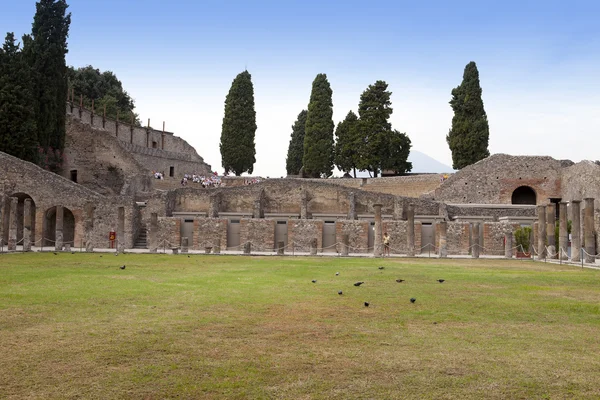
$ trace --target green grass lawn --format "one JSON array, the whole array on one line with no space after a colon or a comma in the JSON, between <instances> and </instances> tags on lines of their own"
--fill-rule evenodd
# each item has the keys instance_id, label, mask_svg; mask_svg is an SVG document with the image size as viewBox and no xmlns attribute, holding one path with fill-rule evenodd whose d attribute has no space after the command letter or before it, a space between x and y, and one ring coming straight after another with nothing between
<instances>
[{"instance_id":1,"label":"green grass lawn","mask_svg":"<svg viewBox=\"0 0 600 400\"><path fill-rule=\"evenodd\" d=\"M220 398L349 399L429 398L433 399L600 398L600 271L525 261L486 260L291 258L224 256L115 255L111 254L37 254L0 255L0 398L17 399L89 398L106 399ZM355 281L365 281L361 287L352 286Z\"/></svg>"}]
</instances>

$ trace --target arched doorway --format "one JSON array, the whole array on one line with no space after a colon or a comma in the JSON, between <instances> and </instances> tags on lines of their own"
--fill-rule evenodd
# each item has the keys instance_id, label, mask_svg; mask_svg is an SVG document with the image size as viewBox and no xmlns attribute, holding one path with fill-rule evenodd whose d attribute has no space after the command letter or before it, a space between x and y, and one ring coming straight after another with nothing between
<instances>
[{"instance_id":1,"label":"arched doorway","mask_svg":"<svg viewBox=\"0 0 600 400\"><path fill-rule=\"evenodd\" d=\"M512 204L525 205L537 205L536 198L536 193L531 187L527 186L521 186L514 190L512 197Z\"/></svg>"},{"instance_id":2,"label":"arched doorway","mask_svg":"<svg viewBox=\"0 0 600 400\"><path fill-rule=\"evenodd\" d=\"M36 246L35 241L36 240L35 233L35 220L36 206L31 196L25 193L16 193L5 198L5 212L3 216L4 221L0 221L4 226L3 235L2 239L4 244L8 243L9 228L11 199L12 197L16 197L18 199L16 221L17 219L17 241L18 245L23 245L23 234L25 207L25 200L31 200L31 205L29 215L31 219L31 233L30 238L32 245Z\"/></svg>"},{"instance_id":3,"label":"arched doorway","mask_svg":"<svg viewBox=\"0 0 600 400\"><path fill-rule=\"evenodd\" d=\"M52 207L45 212L43 231L43 238L44 246L54 246L56 239L56 207ZM75 219L73 213L67 208L63 206L63 244L69 244L74 247L75 225Z\"/></svg>"}]
</instances>

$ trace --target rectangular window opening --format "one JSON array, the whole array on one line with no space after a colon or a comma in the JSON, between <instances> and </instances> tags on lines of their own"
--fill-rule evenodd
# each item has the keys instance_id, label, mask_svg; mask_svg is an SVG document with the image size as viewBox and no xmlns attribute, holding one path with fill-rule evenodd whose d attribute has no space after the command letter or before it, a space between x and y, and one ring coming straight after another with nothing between
<instances>
[{"instance_id":1,"label":"rectangular window opening","mask_svg":"<svg viewBox=\"0 0 600 400\"><path fill-rule=\"evenodd\" d=\"M70 180L76 183L77 183L77 170L71 170L70 173Z\"/></svg>"},{"instance_id":2,"label":"rectangular window opening","mask_svg":"<svg viewBox=\"0 0 600 400\"><path fill-rule=\"evenodd\" d=\"M173 166L171 166L169 170L169 175L170 177L174 177L175 171L173 170L175 170Z\"/></svg>"}]
</instances>

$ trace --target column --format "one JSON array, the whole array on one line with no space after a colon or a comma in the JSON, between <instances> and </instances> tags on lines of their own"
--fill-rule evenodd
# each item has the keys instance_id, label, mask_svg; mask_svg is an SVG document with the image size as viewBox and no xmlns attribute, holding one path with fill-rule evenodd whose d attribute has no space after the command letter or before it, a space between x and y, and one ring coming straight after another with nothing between
<instances>
[{"instance_id":1,"label":"column","mask_svg":"<svg viewBox=\"0 0 600 400\"><path fill-rule=\"evenodd\" d=\"M151 213L150 218L150 225L148 233L148 247L150 253L157 253L158 247L158 242L157 238L158 230L158 217L157 213Z\"/></svg>"},{"instance_id":2,"label":"column","mask_svg":"<svg viewBox=\"0 0 600 400\"><path fill-rule=\"evenodd\" d=\"M406 215L407 215L407 239L408 257L415 257L415 238L414 215L415 217L414 208L414 204L409 203L407 209Z\"/></svg>"},{"instance_id":3,"label":"column","mask_svg":"<svg viewBox=\"0 0 600 400\"><path fill-rule=\"evenodd\" d=\"M93 243L94 215L95 208L93 203L86 203L85 208L85 232L86 252L93 252L94 248Z\"/></svg>"},{"instance_id":4,"label":"column","mask_svg":"<svg viewBox=\"0 0 600 400\"><path fill-rule=\"evenodd\" d=\"M221 252L221 242L220 238L216 238L214 242L213 253L214 254L220 254Z\"/></svg>"},{"instance_id":5,"label":"column","mask_svg":"<svg viewBox=\"0 0 600 400\"><path fill-rule=\"evenodd\" d=\"M554 203L549 203L546 207L546 227L548 254L549 257L553 258L556 251L555 231L556 217L556 207Z\"/></svg>"},{"instance_id":6,"label":"column","mask_svg":"<svg viewBox=\"0 0 600 400\"><path fill-rule=\"evenodd\" d=\"M439 223L439 256L441 258L447 258L447 223L446 221L442 221L440 222Z\"/></svg>"},{"instance_id":7,"label":"column","mask_svg":"<svg viewBox=\"0 0 600 400\"><path fill-rule=\"evenodd\" d=\"M505 233L505 258L512 258L513 254L513 235L512 231L510 231Z\"/></svg>"},{"instance_id":8,"label":"column","mask_svg":"<svg viewBox=\"0 0 600 400\"><path fill-rule=\"evenodd\" d=\"M571 215L572 226L571 239L572 243L571 250L571 261L576 262L581 261L581 227L580 212L581 200L571 200Z\"/></svg>"},{"instance_id":9,"label":"column","mask_svg":"<svg viewBox=\"0 0 600 400\"><path fill-rule=\"evenodd\" d=\"M382 257L382 219L381 210L382 204L374 204L375 215L374 238L374 257Z\"/></svg>"},{"instance_id":10,"label":"column","mask_svg":"<svg viewBox=\"0 0 600 400\"><path fill-rule=\"evenodd\" d=\"M301 195L300 214L300 218L303 219L307 219L308 217L308 195L306 190L302 190Z\"/></svg>"},{"instance_id":11,"label":"column","mask_svg":"<svg viewBox=\"0 0 600 400\"><path fill-rule=\"evenodd\" d=\"M219 193L210 196L209 203L209 213L208 217L211 218L218 218L219 216L220 207L221 201L221 197Z\"/></svg>"},{"instance_id":12,"label":"column","mask_svg":"<svg viewBox=\"0 0 600 400\"><path fill-rule=\"evenodd\" d=\"M394 200L393 220L402 220L406 219L405 204L405 199L397 197Z\"/></svg>"},{"instance_id":13,"label":"column","mask_svg":"<svg viewBox=\"0 0 600 400\"><path fill-rule=\"evenodd\" d=\"M23 251L26 252L31 251L31 232L32 220L31 215L32 207L31 209L32 203L32 199L25 199L24 204L24 211L23 234Z\"/></svg>"},{"instance_id":14,"label":"column","mask_svg":"<svg viewBox=\"0 0 600 400\"><path fill-rule=\"evenodd\" d=\"M348 234L344 234L343 236L342 234L342 249L341 254L342 252L342 256L348 256L349 254L349 236Z\"/></svg>"},{"instance_id":15,"label":"column","mask_svg":"<svg viewBox=\"0 0 600 400\"><path fill-rule=\"evenodd\" d=\"M349 204L348 219L351 220L355 220L357 219L356 206L356 194L352 191L349 195Z\"/></svg>"},{"instance_id":16,"label":"column","mask_svg":"<svg viewBox=\"0 0 600 400\"><path fill-rule=\"evenodd\" d=\"M125 211L124 207L119 207L118 210L117 233L117 252L123 252L125 249Z\"/></svg>"},{"instance_id":17,"label":"column","mask_svg":"<svg viewBox=\"0 0 600 400\"><path fill-rule=\"evenodd\" d=\"M562 201L559 204L559 256L562 261L568 259L568 252L567 254L568 246L568 238L567 215L567 203Z\"/></svg>"},{"instance_id":18,"label":"column","mask_svg":"<svg viewBox=\"0 0 600 400\"><path fill-rule=\"evenodd\" d=\"M477 259L480 255L480 224L479 222L475 222L472 226L472 232L473 244L471 252L472 253L472 257Z\"/></svg>"},{"instance_id":19,"label":"column","mask_svg":"<svg viewBox=\"0 0 600 400\"><path fill-rule=\"evenodd\" d=\"M62 205L56 206L55 241L55 251L61 251L63 247L64 233L63 235L64 219L64 209Z\"/></svg>"},{"instance_id":20,"label":"column","mask_svg":"<svg viewBox=\"0 0 600 400\"><path fill-rule=\"evenodd\" d=\"M16 250L17 242L17 218L18 198L14 197L10 197L10 212L9 216L8 239L8 250L12 251Z\"/></svg>"},{"instance_id":21,"label":"column","mask_svg":"<svg viewBox=\"0 0 600 400\"><path fill-rule=\"evenodd\" d=\"M537 206L538 220L538 243L537 245L538 259L544 258L546 255L546 241L547 235L546 212L546 206L542 205Z\"/></svg>"},{"instance_id":22,"label":"column","mask_svg":"<svg viewBox=\"0 0 600 400\"><path fill-rule=\"evenodd\" d=\"M310 243L310 255L315 255L317 254L318 240L317 238L313 238Z\"/></svg>"},{"instance_id":23,"label":"column","mask_svg":"<svg viewBox=\"0 0 600 400\"><path fill-rule=\"evenodd\" d=\"M585 205L584 214L584 222L585 244L585 250L587 254L585 254L585 263L595 263L595 246L594 223L594 198L584 198Z\"/></svg>"}]
</instances>

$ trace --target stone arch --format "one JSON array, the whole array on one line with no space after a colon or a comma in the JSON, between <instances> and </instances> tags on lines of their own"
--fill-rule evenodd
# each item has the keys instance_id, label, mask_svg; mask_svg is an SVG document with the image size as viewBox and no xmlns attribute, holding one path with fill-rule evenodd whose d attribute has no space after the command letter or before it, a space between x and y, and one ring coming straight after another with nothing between
<instances>
[{"instance_id":1,"label":"stone arch","mask_svg":"<svg viewBox=\"0 0 600 400\"><path fill-rule=\"evenodd\" d=\"M25 201L27 199L31 200L30 216L31 218L31 234L30 238L32 245L35 245L35 223L36 206L35 202L31 196L25 193L17 192L5 198L5 212L3 216L3 221L0 222L4 224L5 229L3 231L3 243L8 243L10 211L10 198L14 197L18 198L17 213L16 217L17 221L17 244L22 245L23 241Z\"/></svg>"},{"instance_id":2,"label":"stone arch","mask_svg":"<svg viewBox=\"0 0 600 400\"><path fill-rule=\"evenodd\" d=\"M56 206L50 208L44 213L43 228L43 242L44 246L54 246L56 239ZM63 244L69 244L74 248L75 226L75 219L74 215L70 209L63 207Z\"/></svg>"},{"instance_id":3,"label":"stone arch","mask_svg":"<svg viewBox=\"0 0 600 400\"><path fill-rule=\"evenodd\" d=\"M537 197L536 193L534 189L528 186L520 186L513 191L511 204L528 205L537 205Z\"/></svg>"}]
</instances>

